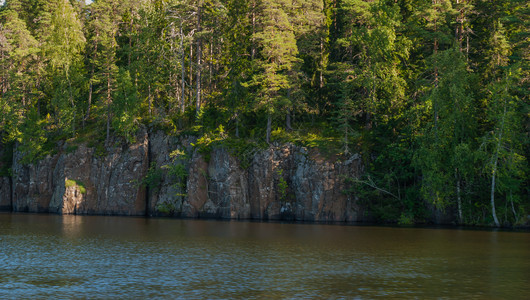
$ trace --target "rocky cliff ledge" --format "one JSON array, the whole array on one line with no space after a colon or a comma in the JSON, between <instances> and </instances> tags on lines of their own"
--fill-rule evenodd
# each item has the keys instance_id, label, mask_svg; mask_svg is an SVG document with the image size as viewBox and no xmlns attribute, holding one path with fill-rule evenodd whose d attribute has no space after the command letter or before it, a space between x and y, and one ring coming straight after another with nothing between
<instances>
[{"instance_id":1,"label":"rocky cliff ledge","mask_svg":"<svg viewBox=\"0 0 530 300\"><path fill-rule=\"evenodd\" d=\"M290 144L272 146L267 149L254 149L244 162L229 150L221 147L212 149L209 154L202 154L194 148L192 138L175 138L160 132L149 133L144 128L138 132L135 144L128 144L115 140L103 155L83 144L75 147L63 145L57 153L32 164L26 165L21 163L22 154L15 149L14 153L11 178L0 177L0 209L18 212L47 212L65 214L133 215L195 217L237 219L323 221L369 221L369 214L358 203L353 195L344 193L344 178L358 176L362 171L360 156L354 155L342 161L324 158L319 152Z\"/></svg>"},{"instance_id":2,"label":"rocky cliff ledge","mask_svg":"<svg viewBox=\"0 0 530 300\"><path fill-rule=\"evenodd\" d=\"M14 151L12 170L12 210L16 212L47 212L67 214L143 215L146 213L146 191L140 184L148 169L148 135L146 130L141 130L136 137L137 142L131 145L119 145L119 140L111 144L116 146L108 148L106 154L101 156L96 154L94 149L82 144L69 151L68 145L63 145L57 154L45 158L33 164L25 165L21 163L22 155L19 151Z\"/></svg>"},{"instance_id":3,"label":"rocky cliff ledge","mask_svg":"<svg viewBox=\"0 0 530 300\"><path fill-rule=\"evenodd\" d=\"M176 140L159 132L150 136L150 170L146 176L149 180L148 207L148 215L168 215L182 217L193 217L236 219L320 221L362 221L370 219L364 216L364 210L356 205L356 199L343 193L344 187L343 182L345 177L356 177L362 172L360 158L355 155L344 161L333 161L324 159L317 151L311 151L291 144L272 146L267 149L253 149L244 159L226 148L213 148L208 154L202 154L192 146L193 140L189 138Z\"/></svg>"}]
</instances>

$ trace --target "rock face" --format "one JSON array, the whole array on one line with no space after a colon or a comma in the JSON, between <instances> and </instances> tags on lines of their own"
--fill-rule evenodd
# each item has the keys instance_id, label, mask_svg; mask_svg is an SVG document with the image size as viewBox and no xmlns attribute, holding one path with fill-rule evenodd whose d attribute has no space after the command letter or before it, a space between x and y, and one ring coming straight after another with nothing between
<instances>
[{"instance_id":1,"label":"rock face","mask_svg":"<svg viewBox=\"0 0 530 300\"><path fill-rule=\"evenodd\" d=\"M179 216L182 210L183 199L187 196L186 191L186 181L190 166L190 157L189 153L193 153L193 148L192 144L195 140L191 138L184 138L180 139L169 136L159 131L150 134L149 143L149 152L150 168L148 176L150 183L148 186L148 214L152 216Z\"/></svg>"},{"instance_id":2,"label":"rock face","mask_svg":"<svg viewBox=\"0 0 530 300\"><path fill-rule=\"evenodd\" d=\"M8 211L12 210L11 195L11 183L9 178L7 177L0 177L0 211Z\"/></svg>"},{"instance_id":3,"label":"rock face","mask_svg":"<svg viewBox=\"0 0 530 300\"><path fill-rule=\"evenodd\" d=\"M127 146L121 145L107 148L107 155L101 156L95 155L95 149L80 145L75 151L68 153L61 153L47 157L34 164L26 165L21 164L21 154L15 150L13 162L13 211L42 212L50 212L68 214L101 214L124 215L146 215L146 193L141 183L148 169L148 136L145 129L139 132L136 138L137 142Z\"/></svg>"},{"instance_id":4,"label":"rock face","mask_svg":"<svg viewBox=\"0 0 530 300\"><path fill-rule=\"evenodd\" d=\"M373 221L367 208L360 204L354 193L344 191L350 189L346 179L359 177L363 172L360 155L354 155L340 158L326 157L314 149L309 149L291 144L272 145L266 149L249 149L243 154L237 154L232 150L220 147L214 148L209 153L201 153L193 145L195 138L169 136L161 132L149 132L142 128L137 134L135 143L128 144L116 138L110 142L104 154L82 144L76 147L61 145L57 153L30 165L21 164L22 154L15 149L11 168L12 178L0 177L0 210L75 214L170 216L192 218L206 218L352 222ZM435 215L440 223L447 219L444 215Z\"/></svg>"},{"instance_id":5,"label":"rock face","mask_svg":"<svg viewBox=\"0 0 530 300\"><path fill-rule=\"evenodd\" d=\"M22 153L15 149L13 156L13 163L12 170L13 174L12 183L12 205L13 211L32 212L48 212L51 199L54 193L54 189L60 182L60 178L54 176L56 166L60 156L59 155L49 156L33 164L25 166L20 163L22 160Z\"/></svg>"},{"instance_id":6,"label":"rock face","mask_svg":"<svg viewBox=\"0 0 530 300\"><path fill-rule=\"evenodd\" d=\"M0 176L0 211L12 211L11 194L12 194L11 189L11 182L10 177L6 176L9 172L9 163L10 156L6 152L11 153L11 147L7 148L0 146L0 171L4 176Z\"/></svg>"},{"instance_id":7,"label":"rock face","mask_svg":"<svg viewBox=\"0 0 530 300\"><path fill-rule=\"evenodd\" d=\"M360 158L355 155L344 161L325 158L317 152L290 144L272 146L267 149L252 150L243 167L240 157L223 148L214 148L208 155L202 154L193 148L194 138L175 138L160 132L149 133L143 128L136 137L136 143L129 146L114 139L104 155L97 154L95 149L82 144L75 148L62 145L59 152L30 165L21 164L22 154L14 150L12 184L7 177L0 180L0 195L7 194L0 204L5 209L12 206L12 211L45 212L73 214L139 215L237 219L322 221L362 221L367 219L353 196L342 193L345 188L344 178L358 176L362 171Z\"/></svg>"},{"instance_id":8,"label":"rock face","mask_svg":"<svg viewBox=\"0 0 530 300\"><path fill-rule=\"evenodd\" d=\"M194 153L190 165L190 173L187 183L188 197L184 199L182 213L183 217L211 217L233 219L282 220L317 221L361 221L366 220L360 207L356 206L356 199L343 193L345 187L343 178L356 177L362 172L360 157L354 155L344 162L337 161L333 162L325 159L315 151L310 153L304 148L292 145L282 145L255 152L248 168L242 168L240 162L224 149L214 149L210 154L208 163L200 153Z\"/></svg>"}]
</instances>

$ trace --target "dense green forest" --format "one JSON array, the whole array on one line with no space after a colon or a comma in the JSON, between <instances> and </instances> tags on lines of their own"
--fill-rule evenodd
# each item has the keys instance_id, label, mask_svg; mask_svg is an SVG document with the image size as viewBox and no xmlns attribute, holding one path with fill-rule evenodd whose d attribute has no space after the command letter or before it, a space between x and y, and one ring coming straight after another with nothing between
<instances>
[{"instance_id":1,"label":"dense green forest","mask_svg":"<svg viewBox=\"0 0 530 300\"><path fill-rule=\"evenodd\" d=\"M530 3L525 0L107 0L96 0L88 6L84 0L6 0L0 8L0 132L3 145L15 145L32 160L49 153L60 140L105 145L114 134L132 141L139 126L162 129L173 135L194 135L200 138L197 146L219 143L259 146L277 142L292 142L320 149L338 156L360 152L366 167L364 177L352 181L353 187L381 220L398 219L404 223L424 219L424 202L454 210L460 224L520 224L526 222L530 209L529 166L529 115Z\"/></svg>"}]
</instances>

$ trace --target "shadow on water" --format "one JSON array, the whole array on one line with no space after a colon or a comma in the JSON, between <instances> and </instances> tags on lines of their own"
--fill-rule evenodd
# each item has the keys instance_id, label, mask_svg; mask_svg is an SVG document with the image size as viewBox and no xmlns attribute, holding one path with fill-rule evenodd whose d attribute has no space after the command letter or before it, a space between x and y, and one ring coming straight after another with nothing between
<instances>
[{"instance_id":1,"label":"shadow on water","mask_svg":"<svg viewBox=\"0 0 530 300\"><path fill-rule=\"evenodd\" d=\"M7 298L58 297L128 298L163 297L192 299L215 298L366 298L382 297L405 298L490 298L523 299L530 291L530 233L439 227L343 226L286 222L267 222L155 219L131 217L41 215L21 214L0 214L0 289Z\"/></svg>"}]
</instances>

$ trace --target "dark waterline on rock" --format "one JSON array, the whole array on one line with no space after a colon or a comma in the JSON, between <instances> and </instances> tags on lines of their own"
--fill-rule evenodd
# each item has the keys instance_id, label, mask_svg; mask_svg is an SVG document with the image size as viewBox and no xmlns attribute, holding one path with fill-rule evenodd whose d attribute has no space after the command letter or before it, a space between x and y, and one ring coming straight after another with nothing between
<instances>
[{"instance_id":1,"label":"dark waterline on rock","mask_svg":"<svg viewBox=\"0 0 530 300\"><path fill-rule=\"evenodd\" d=\"M530 234L526 232L511 232L474 230L356 226L336 226L320 224L276 223L138 218L134 217L73 216L26 214L0 214L0 290L3 298L77 297L100 298L140 298L155 297L192 299L221 298L365 298L381 297L402 298L488 298L523 299L530 294Z\"/></svg>"}]
</instances>

